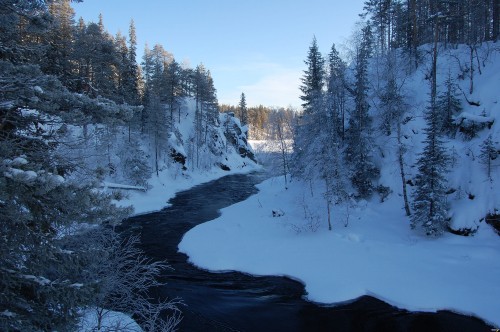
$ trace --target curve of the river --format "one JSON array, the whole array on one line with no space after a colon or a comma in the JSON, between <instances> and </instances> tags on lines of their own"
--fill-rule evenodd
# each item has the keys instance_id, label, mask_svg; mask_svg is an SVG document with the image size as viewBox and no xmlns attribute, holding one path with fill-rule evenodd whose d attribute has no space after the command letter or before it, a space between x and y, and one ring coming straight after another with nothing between
<instances>
[{"instance_id":1,"label":"curve of the river","mask_svg":"<svg viewBox=\"0 0 500 332\"><path fill-rule=\"evenodd\" d=\"M139 233L141 238L141 248L149 257L159 260L166 260L173 269L165 271L161 277L167 282L166 286L153 290L155 298L182 298L186 306L182 308L184 318L179 327L180 331L196 332L223 331L271 331L275 332L314 331L427 331L490 331L491 327L476 318L443 311L436 313L415 313L393 307L373 297L365 296L345 304L333 306L318 305L304 300L304 288L301 283L282 277L255 277L236 272L212 273L199 269L187 262L187 256L177 252L178 244L187 231L198 224L217 218L220 214L219 210L243 200L257 192L255 185L265 179L263 174L256 173L247 175L230 175L179 193L170 202L171 206L155 213L131 217L123 223L122 230L127 233Z\"/></svg>"}]
</instances>

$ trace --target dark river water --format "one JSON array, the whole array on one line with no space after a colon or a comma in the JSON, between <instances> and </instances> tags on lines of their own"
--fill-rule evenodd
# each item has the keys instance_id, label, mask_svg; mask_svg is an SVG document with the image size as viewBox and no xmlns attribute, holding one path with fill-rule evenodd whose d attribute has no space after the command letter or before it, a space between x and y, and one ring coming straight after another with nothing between
<instances>
[{"instance_id":1,"label":"dark river water","mask_svg":"<svg viewBox=\"0 0 500 332\"><path fill-rule=\"evenodd\" d=\"M220 209L243 200L258 191L254 186L265 178L261 173L246 175L230 175L177 194L170 202L171 206L158 212L132 217L124 222L122 231L140 234L142 250L153 259L167 260L173 269L164 272L162 279L168 284L161 288L152 290L154 298L182 298L186 306L182 308L184 318L179 327L179 331L270 331L274 332L317 331L490 331L491 327L476 318L443 311L436 313L415 313L393 307L373 297L364 296L349 303L333 306L318 305L304 300L305 291L301 283L282 277L256 277L235 272L219 273L211 273L197 268L187 262L187 256L177 252L177 245L187 231L198 224L214 219L220 215Z\"/></svg>"}]
</instances>

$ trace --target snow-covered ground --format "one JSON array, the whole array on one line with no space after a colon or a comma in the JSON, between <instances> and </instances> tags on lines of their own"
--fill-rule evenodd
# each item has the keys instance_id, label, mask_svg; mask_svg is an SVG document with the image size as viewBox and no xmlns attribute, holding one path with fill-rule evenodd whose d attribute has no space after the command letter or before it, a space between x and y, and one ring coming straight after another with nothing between
<instances>
[{"instance_id":1,"label":"snow-covered ground","mask_svg":"<svg viewBox=\"0 0 500 332\"><path fill-rule=\"evenodd\" d=\"M79 323L78 332L92 332L96 331L109 332L115 331L132 332L141 332L143 331L140 327L132 318L125 314L119 312L111 311L104 311L102 318L101 326L99 330L97 328L97 311L89 309L85 311L82 318Z\"/></svg>"},{"instance_id":2,"label":"snow-covered ground","mask_svg":"<svg viewBox=\"0 0 500 332\"><path fill-rule=\"evenodd\" d=\"M129 191L125 192L126 198L116 203L121 206L134 206L134 214L140 214L157 211L168 206L168 200L173 197L180 191L186 190L200 184L208 182L226 175L241 173L248 173L256 170L261 167L252 163L248 163L245 167L240 167L241 160L233 164L229 163L230 171L224 171L220 169L214 168L203 173L190 173L187 175L177 175L167 170L160 172L159 176L154 175L147 181L150 188L147 192L139 191Z\"/></svg>"},{"instance_id":3,"label":"snow-covered ground","mask_svg":"<svg viewBox=\"0 0 500 332\"><path fill-rule=\"evenodd\" d=\"M399 198L393 194L385 203L362 202L348 210L334 211L333 231L328 231L325 217L326 207L320 191L312 192L295 181L285 191L282 179L272 178L259 185L260 192L245 201L224 209L220 218L197 226L186 234L179 246L179 250L188 255L191 262L202 268L214 271L237 270L256 275L285 275L299 280L305 284L308 300L324 303L338 303L354 299L363 295L371 295L397 306L411 310L428 311L447 309L461 313L475 315L500 327L500 284L498 280L500 273L500 240L490 227L481 227L475 237L465 237L449 234L439 239L422 237L411 230ZM280 217L272 217L272 210L281 210L285 214ZM344 228L347 217L349 225ZM318 219L320 224L314 225Z\"/></svg>"}]
</instances>

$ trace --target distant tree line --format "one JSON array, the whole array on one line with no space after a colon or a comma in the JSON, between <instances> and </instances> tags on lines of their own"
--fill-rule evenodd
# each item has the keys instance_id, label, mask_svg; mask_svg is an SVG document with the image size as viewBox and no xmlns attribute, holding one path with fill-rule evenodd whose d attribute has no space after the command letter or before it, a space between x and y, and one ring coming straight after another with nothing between
<instances>
[{"instance_id":1,"label":"distant tree line","mask_svg":"<svg viewBox=\"0 0 500 332\"><path fill-rule=\"evenodd\" d=\"M232 112L237 118L242 119L242 124L248 125L248 135L249 139L258 140L274 140L278 139L278 135L276 127L278 119L281 119L291 125L298 114L297 110L290 108L264 106L262 105L250 107L246 107L246 99L241 98L239 105L219 104L220 111L225 113ZM245 101L244 108L241 101ZM243 123L243 119L246 119L247 123ZM243 92L242 94L243 98L245 96Z\"/></svg>"}]
</instances>

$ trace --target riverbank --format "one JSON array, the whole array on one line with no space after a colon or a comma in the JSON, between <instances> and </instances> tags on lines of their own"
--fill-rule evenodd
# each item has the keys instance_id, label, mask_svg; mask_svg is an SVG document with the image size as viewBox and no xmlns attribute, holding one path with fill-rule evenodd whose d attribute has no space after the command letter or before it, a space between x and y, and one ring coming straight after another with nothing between
<instances>
[{"instance_id":1,"label":"riverbank","mask_svg":"<svg viewBox=\"0 0 500 332\"><path fill-rule=\"evenodd\" d=\"M337 331L375 331L394 332L405 331L454 332L458 330L465 332L487 331L491 328L477 319L448 312L430 313L414 313L399 309L372 297L366 296L335 307L318 305L305 299L304 285L288 278L269 276L262 277L236 272L225 272L213 273L200 269L187 262L187 256L179 252L177 245L188 230L197 225L220 216L219 210L245 200L258 192L254 185L261 182L265 176L261 171L246 175L230 175L178 193L170 202L171 206L155 213L135 216L125 221L122 227L123 232L140 234L141 238L140 248L151 258L158 260L167 260L173 269L164 271L161 278L167 284L152 291L151 296L158 299L181 297L186 305L182 309L184 318L179 327L180 331L198 332L215 331L263 331L286 332Z\"/></svg>"},{"instance_id":2,"label":"riverbank","mask_svg":"<svg viewBox=\"0 0 500 332\"><path fill-rule=\"evenodd\" d=\"M228 175L241 174L247 174L262 169L262 167L250 161L243 167L236 164L228 171L216 168L211 169L204 172L198 172L178 173L169 169L162 171L157 175L153 175L148 181L148 191L128 191L123 193L125 197L121 200L115 203L120 206L132 206L134 209L134 215L149 213L160 210L169 206L168 201L176 195L176 193L192 188L196 186Z\"/></svg>"},{"instance_id":3,"label":"riverbank","mask_svg":"<svg viewBox=\"0 0 500 332\"><path fill-rule=\"evenodd\" d=\"M326 208L320 192L311 193L309 189L297 183L292 183L286 191L281 178L272 178L257 186L261 192L247 200L224 209L220 218L197 226L187 233L179 245L180 251L187 254L191 262L204 269L216 272L234 270L255 275L278 275L289 276L304 283L308 300L328 304L343 303L369 294L397 307L415 311L432 312L446 310L479 317L496 326L500 326L500 285L497 280L500 273L500 240L490 227L482 227L474 237L465 237L449 234L439 239L430 239L419 235L410 229L403 210L394 195L382 204L363 201L348 210L334 210L333 231L328 231L325 219L320 217ZM280 211L280 217L273 217L273 211ZM309 203L298 201L298 196Z\"/></svg>"}]
</instances>

